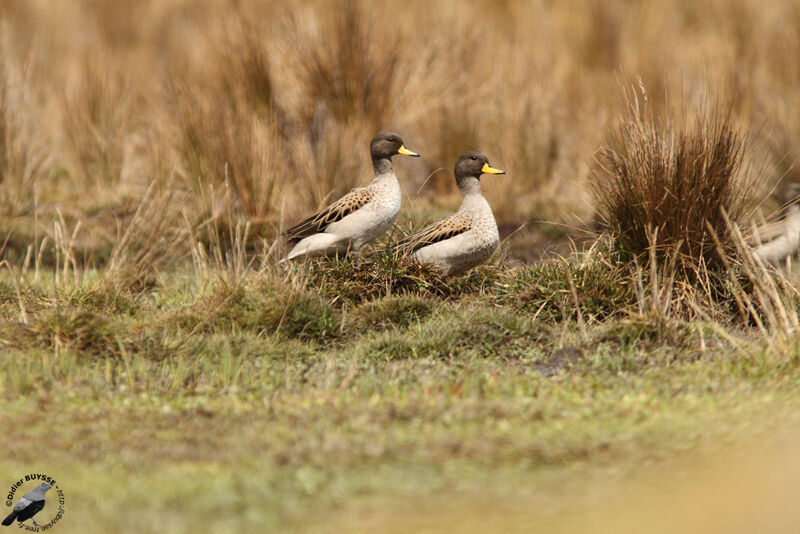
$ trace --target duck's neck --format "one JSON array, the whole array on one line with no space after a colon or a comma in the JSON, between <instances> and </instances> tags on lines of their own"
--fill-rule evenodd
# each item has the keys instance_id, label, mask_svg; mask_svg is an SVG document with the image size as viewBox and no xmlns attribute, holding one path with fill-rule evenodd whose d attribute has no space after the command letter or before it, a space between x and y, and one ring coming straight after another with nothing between
<instances>
[{"instance_id":1,"label":"duck's neck","mask_svg":"<svg viewBox=\"0 0 800 534\"><path fill-rule=\"evenodd\" d=\"M373 158L373 164L374 172L376 179L383 175L391 175L393 170L391 160L390 158Z\"/></svg>"},{"instance_id":2,"label":"duck's neck","mask_svg":"<svg viewBox=\"0 0 800 534\"><path fill-rule=\"evenodd\" d=\"M479 178L474 176L460 178L458 181L459 188L465 200L469 198L477 196L482 197L481 187Z\"/></svg>"}]
</instances>

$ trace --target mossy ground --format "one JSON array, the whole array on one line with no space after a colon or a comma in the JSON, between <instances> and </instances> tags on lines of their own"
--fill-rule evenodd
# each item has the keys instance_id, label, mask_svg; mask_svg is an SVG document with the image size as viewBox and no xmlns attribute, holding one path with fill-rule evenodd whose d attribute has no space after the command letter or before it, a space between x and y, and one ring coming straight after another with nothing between
<instances>
[{"instance_id":1,"label":"mossy ground","mask_svg":"<svg viewBox=\"0 0 800 534\"><path fill-rule=\"evenodd\" d=\"M463 503L504 503L512 510L498 528L526 530L513 518L547 525L579 508L583 513L666 466L686 466L689 460L771 441L778 430L797 427L800 402L795 349L776 355L763 338L746 328L697 321L657 320L639 313L634 292L612 282L615 271L548 265L512 271L490 265L451 283L401 265L375 266L334 262L198 280L191 271L163 274L155 287L135 294L106 288L89 272L77 287L42 276L37 283L12 280L6 271L0 281L0 372L4 405L0 418L3 473L47 472L61 480L68 497L64 531L233 532L271 527L282 530L425 530L425 525L467 530L483 523L467 519L476 512ZM436 511L453 511L450 520Z\"/></svg>"}]
</instances>

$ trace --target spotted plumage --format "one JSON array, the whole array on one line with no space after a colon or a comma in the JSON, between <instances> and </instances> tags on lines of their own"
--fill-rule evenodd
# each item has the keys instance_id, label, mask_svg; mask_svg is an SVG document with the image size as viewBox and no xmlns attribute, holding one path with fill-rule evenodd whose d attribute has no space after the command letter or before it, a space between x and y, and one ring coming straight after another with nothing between
<instances>
[{"instance_id":1,"label":"spotted plumage","mask_svg":"<svg viewBox=\"0 0 800 534\"><path fill-rule=\"evenodd\" d=\"M331 224L341 220L348 215L365 206L374 199L374 193L368 188L358 188L353 190L337 201L289 229L285 231L285 235L289 242L294 244L302 239L323 231Z\"/></svg>"},{"instance_id":2,"label":"spotted plumage","mask_svg":"<svg viewBox=\"0 0 800 534\"><path fill-rule=\"evenodd\" d=\"M456 213L445 218L427 227L421 231L397 242L393 247L402 254L410 254L426 246L449 239L469 231L472 227L472 222L469 217L461 213Z\"/></svg>"},{"instance_id":3,"label":"spotted plumage","mask_svg":"<svg viewBox=\"0 0 800 534\"><path fill-rule=\"evenodd\" d=\"M334 203L290 228L284 235L292 248L284 260L289 260L302 256L313 256L352 252L357 252L362 246L378 237L389 229L398 216L401 204L401 189L392 168L391 158L397 154L420 156L405 147L399 134L384 132L373 138L370 147L375 177L368 186L356 188Z\"/></svg>"},{"instance_id":4,"label":"spotted plumage","mask_svg":"<svg viewBox=\"0 0 800 534\"><path fill-rule=\"evenodd\" d=\"M491 167L485 154L475 151L467 151L460 156L455 166L455 178L463 197L462 205L457 212L411 236L407 237L392 246L401 254L410 255L421 262L434 264L446 275L454 275L462 273L487 260L496 249L499 243L499 234L492 210L481 193L480 182L480 174L501 174L505 172Z\"/></svg>"}]
</instances>

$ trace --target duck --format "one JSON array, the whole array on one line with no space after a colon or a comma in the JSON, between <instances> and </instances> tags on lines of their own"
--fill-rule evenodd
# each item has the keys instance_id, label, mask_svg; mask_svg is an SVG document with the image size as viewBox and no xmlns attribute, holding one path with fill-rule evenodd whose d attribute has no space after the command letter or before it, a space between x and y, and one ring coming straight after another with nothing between
<instances>
[{"instance_id":1,"label":"duck","mask_svg":"<svg viewBox=\"0 0 800 534\"><path fill-rule=\"evenodd\" d=\"M433 264L446 276L459 275L486 261L499 245L499 231L491 207L482 194L480 178L484 174L505 174L505 171L492 167L489 162L488 156L480 151L469 150L462 153L455 164L454 173L456 183L463 197L461 206L457 212L436 222L420 231L395 243L392 247L399 255L408 256L422 263Z\"/></svg>"},{"instance_id":2,"label":"duck","mask_svg":"<svg viewBox=\"0 0 800 534\"><path fill-rule=\"evenodd\" d=\"M292 247L284 259L286 261L301 257L327 256L352 252L357 254L361 247L385 233L396 222L401 206L401 188L392 166L392 157L399 154L414 157L421 156L406 147L400 135L393 132L381 132L372 139L370 146L374 175L370 185L355 188L338 200L285 231L284 236Z\"/></svg>"},{"instance_id":3,"label":"duck","mask_svg":"<svg viewBox=\"0 0 800 534\"><path fill-rule=\"evenodd\" d=\"M755 255L765 261L774 265L780 265L789 257L795 255L800 247L800 184L792 183L785 188L784 195L788 200L785 210L785 215L782 220L756 227L751 238L754 245L753 251Z\"/></svg>"}]
</instances>

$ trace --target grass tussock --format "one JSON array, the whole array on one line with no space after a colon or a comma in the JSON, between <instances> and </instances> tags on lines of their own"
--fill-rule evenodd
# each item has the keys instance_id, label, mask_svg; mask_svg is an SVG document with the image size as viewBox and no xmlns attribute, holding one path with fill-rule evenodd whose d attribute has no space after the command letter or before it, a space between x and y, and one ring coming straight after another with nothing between
<instances>
[{"instance_id":1,"label":"grass tussock","mask_svg":"<svg viewBox=\"0 0 800 534\"><path fill-rule=\"evenodd\" d=\"M53 169L53 156L47 131L36 128L44 118L45 110L36 105L38 92L31 71L28 58L23 57L8 34L0 28L0 53L4 56L0 60L0 216L12 217L24 214L31 215L35 209L37 184L45 183Z\"/></svg>"},{"instance_id":2,"label":"grass tussock","mask_svg":"<svg viewBox=\"0 0 800 534\"><path fill-rule=\"evenodd\" d=\"M172 205L177 199L168 191L156 190L153 183L133 214L118 231L120 235L105 266L100 284L112 287L118 290L138 292L151 288L157 283L157 275L160 269L180 261L185 254L187 232L183 223L179 218L180 214Z\"/></svg>"},{"instance_id":3,"label":"grass tussock","mask_svg":"<svg viewBox=\"0 0 800 534\"><path fill-rule=\"evenodd\" d=\"M358 263L354 258L348 258L317 261L309 270L307 283L338 305L354 305L379 298L395 295L423 295L445 297L451 294L451 284L434 266L423 264L386 251L375 255L368 261Z\"/></svg>"},{"instance_id":4,"label":"grass tussock","mask_svg":"<svg viewBox=\"0 0 800 534\"><path fill-rule=\"evenodd\" d=\"M500 300L533 315L536 319L548 322L559 322L571 320L580 320L591 324L624 317L634 310L637 302L637 289L630 268L612 255L612 259L596 258L585 258L581 261L557 261L521 270L501 293Z\"/></svg>"},{"instance_id":5,"label":"grass tussock","mask_svg":"<svg viewBox=\"0 0 800 534\"><path fill-rule=\"evenodd\" d=\"M205 68L198 67L199 73L183 73L172 85L170 92L174 104L171 121L177 127L179 143L177 147L184 177L194 189L207 187L230 193L231 208L262 224L275 214L274 196L291 168L280 123L281 113L273 97L271 66L265 49L258 39L259 30L237 18L225 25L218 47L211 47L212 59Z\"/></svg>"},{"instance_id":6,"label":"grass tussock","mask_svg":"<svg viewBox=\"0 0 800 534\"><path fill-rule=\"evenodd\" d=\"M86 312L57 312L39 315L31 325L17 325L14 329L12 336L29 344L56 351L68 350L86 354L119 355L120 351L119 341L120 333L117 324L102 315Z\"/></svg>"},{"instance_id":7,"label":"grass tussock","mask_svg":"<svg viewBox=\"0 0 800 534\"><path fill-rule=\"evenodd\" d=\"M677 123L665 117L654 117L643 93L644 103L635 98L629 99L629 116L611 135L609 145L600 150L592 188L600 215L620 249L634 257L646 257L653 248L659 261L670 261L673 256L680 265L696 272L703 267L718 271L722 265L721 254L732 254L736 250L731 222L743 221L752 205L755 183L742 170L745 153L745 137L734 124L729 113L716 109L706 110L693 119L686 119Z\"/></svg>"},{"instance_id":8,"label":"grass tussock","mask_svg":"<svg viewBox=\"0 0 800 534\"><path fill-rule=\"evenodd\" d=\"M63 96L64 128L73 134L65 138L64 161L71 176L83 177L86 189L97 191L112 185L122 185L126 171L133 171L134 162L130 161L133 156L134 135L137 130L136 117L142 111L141 89L134 84L129 70L105 50L85 49L77 57Z\"/></svg>"},{"instance_id":9,"label":"grass tussock","mask_svg":"<svg viewBox=\"0 0 800 534\"><path fill-rule=\"evenodd\" d=\"M738 226L751 216L760 184L746 164L751 156L746 149L745 134L736 124L730 111L721 110L719 106L702 105L693 117L673 120L664 112L656 113L650 106L644 88L640 85L641 95L628 96L628 117L611 135L609 144L600 150L595 168L592 189L600 216L608 231L611 245L628 272L627 278L635 285L639 310L661 320L667 317L685 316L726 321L733 319L749 322L764 309L739 301L755 297L753 279L770 275L765 267L752 261L750 249L744 243ZM769 300L785 303L795 298L785 292L779 299L773 291Z\"/></svg>"},{"instance_id":10,"label":"grass tussock","mask_svg":"<svg viewBox=\"0 0 800 534\"><path fill-rule=\"evenodd\" d=\"M216 332L230 333L245 331L265 336L277 335L303 341L325 342L337 337L341 329L341 313L334 309L331 304L313 293L296 288L257 282L233 285L220 281L212 289L211 294L171 317L170 322L194 335Z\"/></svg>"}]
</instances>

